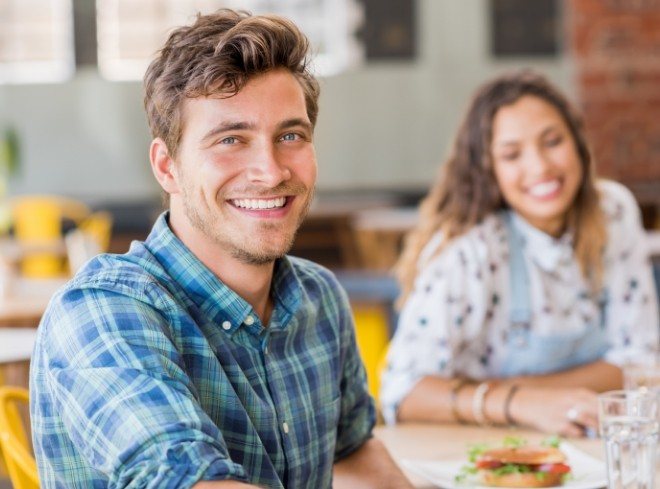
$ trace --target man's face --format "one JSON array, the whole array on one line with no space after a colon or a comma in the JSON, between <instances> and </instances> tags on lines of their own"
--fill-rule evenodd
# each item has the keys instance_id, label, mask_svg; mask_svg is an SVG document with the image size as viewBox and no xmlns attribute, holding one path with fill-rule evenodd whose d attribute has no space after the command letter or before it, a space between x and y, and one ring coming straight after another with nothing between
<instances>
[{"instance_id":1,"label":"man's face","mask_svg":"<svg viewBox=\"0 0 660 489\"><path fill-rule=\"evenodd\" d=\"M228 98L204 97L186 100L183 107L183 131L178 155L172 169L175 191L171 193L171 223L175 231L185 235L184 241L194 249L218 249L245 263L266 264L284 255L291 247L297 230L310 207L316 176L316 157L312 141L313 129L307 115L303 90L292 74L285 70L275 70L253 78L235 95Z\"/></svg>"}]
</instances>

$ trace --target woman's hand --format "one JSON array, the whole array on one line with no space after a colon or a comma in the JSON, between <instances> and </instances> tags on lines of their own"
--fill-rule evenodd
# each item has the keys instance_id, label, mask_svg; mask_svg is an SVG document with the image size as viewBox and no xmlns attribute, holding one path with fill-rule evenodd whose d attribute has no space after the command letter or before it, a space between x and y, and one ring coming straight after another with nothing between
<instances>
[{"instance_id":1,"label":"woman's hand","mask_svg":"<svg viewBox=\"0 0 660 489\"><path fill-rule=\"evenodd\" d=\"M544 432L570 437L579 437L586 436L589 432L594 433L598 430L597 395L594 391L583 388L556 388L548 387L542 388L526 386L520 388L513 401L510 408L513 419L519 424L534 428Z\"/></svg>"}]
</instances>

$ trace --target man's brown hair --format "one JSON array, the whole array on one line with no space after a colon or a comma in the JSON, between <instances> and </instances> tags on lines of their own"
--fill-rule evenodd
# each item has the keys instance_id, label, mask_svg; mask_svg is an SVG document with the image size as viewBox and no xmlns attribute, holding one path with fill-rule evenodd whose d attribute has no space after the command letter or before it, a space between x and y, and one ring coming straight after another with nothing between
<instances>
[{"instance_id":1,"label":"man's brown hair","mask_svg":"<svg viewBox=\"0 0 660 489\"><path fill-rule=\"evenodd\" d=\"M314 127L318 112L319 84L309 70L309 43L306 37L291 21L276 15L253 16L247 12L222 9L210 15L198 15L194 24L175 29L148 68L144 77L145 93L145 107L149 124L153 137L163 139L172 157L176 156L182 133L182 107L184 99L208 96L230 97L240 91L252 77L279 68L285 68L296 77L304 92L307 114Z\"/></svg>"}]
</instances>

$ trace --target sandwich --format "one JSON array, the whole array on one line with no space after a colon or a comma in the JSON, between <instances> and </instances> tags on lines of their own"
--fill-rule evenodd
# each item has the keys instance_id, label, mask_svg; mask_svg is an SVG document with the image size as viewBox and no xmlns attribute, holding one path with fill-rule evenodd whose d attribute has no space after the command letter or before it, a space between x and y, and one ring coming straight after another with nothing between
<instances>
[{"instance_id":1,"label":"sandwich","mask_svg":"<svg viewBox=\"0 0 660 489\"><path fill-rule=\"evenodd\" d=\"M566 456L557 447L524 445L497 448L484 451L474 459L474 466L483 484L495 487L524 488L537 488L559 486L570 475L571 469L566 463Z\"/></svg>"},{"instance_id":2,"label":"sandwich","mask_svg":"<svg viewBox=\"0 0 660 489\"><path fill-rule=\"evenodd\" d=\"M468 454L469 464L462 466L455 478L456 483L469 482L473 485L478 484L496 487L521 488L537 488L559 486L572 477L570 466L566 462L566 455L559 449L560 439L555 436L543 440L540 445L530 445L523 438L506 436L500 446L495 448L486 444L476 444L469 447Z\"/></svg>"}]
</instances>

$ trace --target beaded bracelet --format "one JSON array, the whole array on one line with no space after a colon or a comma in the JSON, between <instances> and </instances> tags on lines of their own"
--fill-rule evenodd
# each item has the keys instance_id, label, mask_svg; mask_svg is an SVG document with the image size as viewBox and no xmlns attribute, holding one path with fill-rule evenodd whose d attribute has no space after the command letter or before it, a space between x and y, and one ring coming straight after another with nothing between
<instances>
[{"instance_id":1,"label":"beaded bracelet","mask_svg":"<svg viewBox=\"0 0 660 489\"><path fill-rule=\"evenodd\" d=\"M477 387L474 394L472 401L472 406L473 416L477 424L483 426L489 424L484 412L485 402L485 398L491 386L489 382L481 382Z\"/></svg>"},{"instance_id":2,"label":"beaded bracelet","mask_svg":"<svg viewBox=\"0 0 660 489\"><path fill-rule=\"evenodd\" d=\"M465 387L470 384L469 379L460 378L455 380L451 388L450 395L450 399L451 411L454 418L458 423L462 424L466 424L466 420L462 418L459 412L458 405L458 395L461 389Z\"/></svg>"},{"instance_id":3,"label":"beaded bracelet","mask_svg":"<svg viewBox=\"0 0 660 489\"><path fill-rule=\"evenodd\" d=\"M507 394L504 404L504 414L505 420L508 425L512 426L516 425L516 421L513 418L510 411L512 400L516 392L518 391L519 387L516 383L510 387L510 388Z\"/></svg>"}]
</instances>

